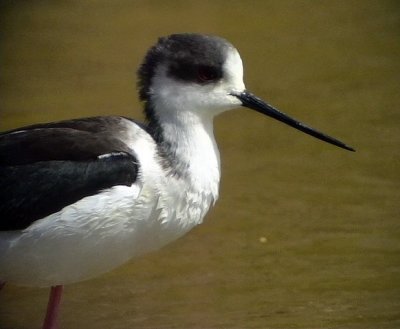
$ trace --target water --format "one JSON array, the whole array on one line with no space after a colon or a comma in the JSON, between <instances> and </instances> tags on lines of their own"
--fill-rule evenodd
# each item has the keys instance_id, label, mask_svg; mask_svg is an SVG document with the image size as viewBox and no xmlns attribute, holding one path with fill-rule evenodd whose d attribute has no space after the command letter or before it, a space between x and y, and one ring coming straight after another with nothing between
<instances>
[{"instance_id":1,"label":"water","mask_svg":"<svg viewBox=\"0 0 400 329\"><path fill-rule=\"evenodd\" d=\"M104 276L66 287L61 318L61 328L211 328L400 328L399 122L400 50L400 9L396 1L326 1L202 2L58 1L2 2L0 18L0 128L4 130L26 124L83 116L113 114L141 117L135 89L135 71L148 47L161 35L185 30L223 35L238 47L245 62L245 78L248 89L295 117L346 142L358 151L350 153L320 142L251 111L243 110L223 115L216 120L216 134L221 150L223 173L220 200L202 225L183 238L158 252L136 260ZM39 328L44 314L49 290L17 287L8 284L0 294L0 329Z\"/></svg>"}]
</instances>

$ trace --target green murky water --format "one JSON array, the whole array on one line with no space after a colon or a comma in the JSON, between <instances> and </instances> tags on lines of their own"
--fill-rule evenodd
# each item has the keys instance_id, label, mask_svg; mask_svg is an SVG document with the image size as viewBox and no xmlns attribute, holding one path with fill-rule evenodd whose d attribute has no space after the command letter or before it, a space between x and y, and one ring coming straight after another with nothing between
<instances>
[{"instance_id":1,"label":"green murky water","mask_svg":"<svg viewBox=\"0 0 400 329\"><path fill-rule=\"evenodd\" d=\"M158 36L175 32L192 31L223 35L237 46L245 63L247 88L290 114L354 146L358 153L346 152L322 143L252 112L243 110L225 114L216 120L216 131L223 163L221 198L203 225L161 251L136 260L102 277L66 287L60 324L63 329L84 328L208 328L212 329L263 328L400 328L400 174L400 7L397 1L170 1L41 1L3 1L0 6L0 129L7 129L31 123L83 116L113 114L141 117L137 100L134 73L146 50ZM40 328L49 290L23 288L7 285L0 294L0 329Z\"/></svg>"}]
</instances>

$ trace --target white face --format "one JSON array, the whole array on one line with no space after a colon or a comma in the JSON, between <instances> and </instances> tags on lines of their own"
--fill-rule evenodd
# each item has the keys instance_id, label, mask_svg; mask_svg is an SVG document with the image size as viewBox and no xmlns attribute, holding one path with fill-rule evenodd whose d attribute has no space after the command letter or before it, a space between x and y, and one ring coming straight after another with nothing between
<instances>
[{"instance_id":1,"label":"white face","mask_svg":"<svg viewBox=\"0 0 400 329\"><path fill-rule=\"evenodd\" d=\"M213 117L222 112L238 107L242 105L241 101L237 97L230 95L233 92L242 92L245 88L243 81L243 67L241 57L235 48L230 48L223 66L223 74L222 78L215 82L211 82L204 84L200 84L193 82L180 81L172 78L167 75L167 70L166 66L160 66L157 70L152 82L152 86L150 90L151 95L151 99L156 109L163 109L156 113L163 117L164 112L169 117L174 113L178 115L183 112L194 114L201 117Z\"/></svg>"}]
</instances>

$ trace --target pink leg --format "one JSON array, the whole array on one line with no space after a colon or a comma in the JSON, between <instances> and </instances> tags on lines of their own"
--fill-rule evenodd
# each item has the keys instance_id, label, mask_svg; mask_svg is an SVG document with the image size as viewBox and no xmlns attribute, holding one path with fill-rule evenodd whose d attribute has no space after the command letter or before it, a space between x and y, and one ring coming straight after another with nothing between
<instances>
[{"instance_id":1,"label":"pink leg","mask_svg":"<svg viewBox=\"0 0 400 329\"><path fill-rule=\"evenodd\" d=\"M63 289L63 285L52 286L51 289L48 304L46 315L43 325L43 329L56 329L57 327L57 320L60 306Z\"/></svg>"}]
</instances>

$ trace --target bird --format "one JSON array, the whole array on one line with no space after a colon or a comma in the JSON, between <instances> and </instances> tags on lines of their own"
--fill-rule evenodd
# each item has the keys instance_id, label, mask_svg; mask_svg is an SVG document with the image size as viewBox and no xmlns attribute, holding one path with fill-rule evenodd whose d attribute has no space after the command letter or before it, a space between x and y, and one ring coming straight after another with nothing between
<instances>
[{"instance_id":1,"label":"bird","mask_svg":"<svg viewBox=\"0 0 400 329\"><path fill-rule=\"evenodd\" d=\"M90 117L29 125L0 133L0 281L24 286L51 287L47 311L43 325L44 329L57 328L63 285L86 280L112 270L136 257L158 249L182 236L194 227L202 223L205 216L218 199L221 170L219 151L213 133L213 118L221 113L237 108L249 108L326 142L349 151L353 148L290 117L248 91L243 81L243 64L238 50L227 40L218 36L193 33L177 33L159 38L148 51L137 72L137 87L145 118L144 122L117 115Z\"/></svg>"}]
</instances>

